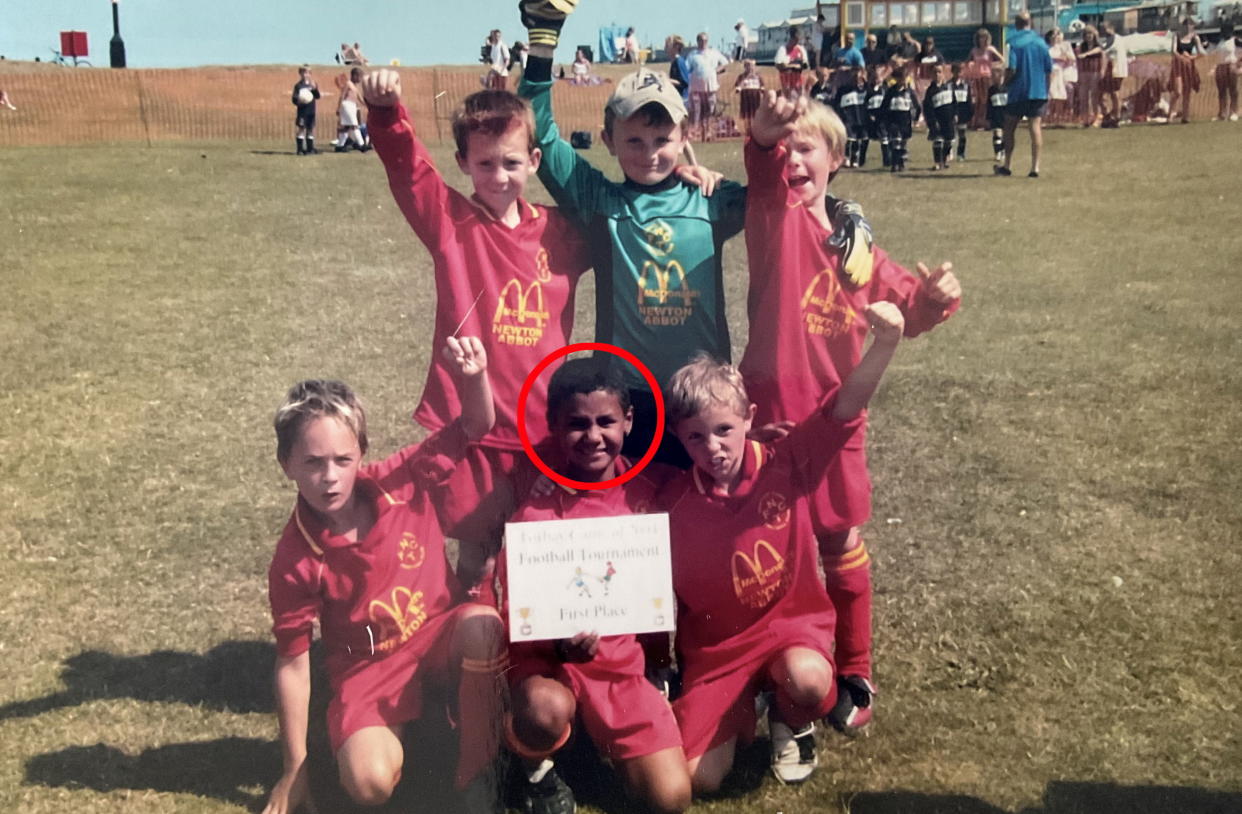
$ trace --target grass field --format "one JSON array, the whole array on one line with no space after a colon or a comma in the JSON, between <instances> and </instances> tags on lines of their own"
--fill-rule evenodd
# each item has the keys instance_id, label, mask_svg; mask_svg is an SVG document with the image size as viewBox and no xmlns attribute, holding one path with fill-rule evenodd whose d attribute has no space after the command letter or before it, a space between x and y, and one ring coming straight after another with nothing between
<instances>
[{"instance_id":1,"label":"grass field","mask_svg":"<svg viewBox=\"0 0 1242 814\"><path fill-rule=\"evenodd\" d=\"M953 260L967 292L959 316L902 349L873 410L872 444L877 503L867 536L875 563L879 718L869 739L821 735L821 771L805 788L785 789L764 775L763 743L745 752L728 792L694 811L948 814L1242 811L1242 551L1242 339L1240 128L1206 125L1049 134L1043 179L991 177L985 136L972 134L973 160L944 174L843 173L833 190L864 202L880 243L901 262ZM0 555L5 605L0 617L0 811L222 812L256 810L280 770L271 692L265 569L294 495L274 462L270 416L288 384L308 376L344 377L369 403L373 453L381 456L422 435L407 417L421 390L433 312L429 259L394 207L375 156L292 157L286 144L218 143L170 147L23 148L0 151L4 298L0 305ZM735 342L745 344L744 245L737 239L725 248ZM631 810L610 783L589 777L589 764L570 775L600 811ZM703 146L701 160L738 177L740 144ZM430 732L408 772L419 779L434 769L444 732ZM590 337L591 285L579 293L578 336ZM914 167L931 164L926 142L916 139Z\"/></svg>"}]
</instances>

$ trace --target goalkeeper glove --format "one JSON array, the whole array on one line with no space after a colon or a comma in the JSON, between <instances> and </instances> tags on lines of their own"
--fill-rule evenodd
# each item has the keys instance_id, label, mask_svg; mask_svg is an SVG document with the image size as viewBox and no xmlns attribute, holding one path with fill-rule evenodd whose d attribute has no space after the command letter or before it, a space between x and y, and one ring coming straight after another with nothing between
<instances>
[{"instance_id":1,"label":"goalkeeper glove","mask_svg":"<svg viewBox=\"0 0 1242 814\"><path fill-rule=\"evenodd\" d=\"M864 217L861 206L854 202L829 197L829 210L835 226L834 233L826 240L829 246L839 250L842 256L841 266L850 282L859 287L866 285L871 279L874 261L873 250L873 239L870 225Z\"/></svg>"},{"instance_id":2,"label":"goalkeeper glove","mask_svg":"<svg viewBox=\"0 0 1242 814\"><path fill-rule=\"evenodd\" d=\"M519 8L523 25L528 29L529 45L534 46L544 46L555 49L564 21L573 11L579 0L519 0Z\"/></svg>"}]
</instances>

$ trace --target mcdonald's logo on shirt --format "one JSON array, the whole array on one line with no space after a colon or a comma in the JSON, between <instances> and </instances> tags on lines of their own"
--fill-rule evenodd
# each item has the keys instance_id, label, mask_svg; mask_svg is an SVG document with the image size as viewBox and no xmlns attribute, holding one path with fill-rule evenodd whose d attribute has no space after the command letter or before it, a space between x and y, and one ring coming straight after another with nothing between
<instances>
[{"instance_id":1,"label":"mcdonald's logo on shirt","mask_svg":"<svg viewBox=\"0 0 1242 814\"><path fill-rule=\"evenodd\" d=\"M637 282L639 310L645 324L654 326L681 325L693 314L700 292L689 287L686 272L679 262L673 261L664 267L653 261L648 260L643 262ZM670 305L669 300L680 301L680 305ZM672 285L675 279L676 287Z\"/></svg>"},{"instance_id":2,"label":"mcdonald's logo on shirt","mask_svg":"<svg viewBox=\"0 0 1242 814\"><path fill-rule=\"evenodd\" d=\"M840 296L842 289L834 271L830 269L824 269L815 275L805 290L801 300L804 327L808 335L834 337L848 333L858 316L852 306Z\"/></svg>"},{"instance_id":3,"label":"mcdonald's logo on shirt","mask_svg":"<svg viewBox=\"0 0 1242 814\"><path fill-rule=\"evenodd\" d=\"M752 557L741 551L735 551L732 556L731 567L734 592L740 603L749 608L762 608L768 605L786 585L789 578L785 560L766 540L757 540L754 545Z\"/></svg>"},{"instance_id":4,"label":"mcdonald's logo on shirt","mask_svg":"<svg viewBox=\"0 0 1242 814\"><path fill-rule=\"evenodd\" d=\"M406 641L419 630L427 618L423 591L412 591L405 587L397 587L391 591L391 605L380 599L372 600L369 606L368 615L379 631L373 646L376 652L390 651Z\"/></svg>"},{"instance_id":5,"label":"mcdonald's logo on shirt","mask_svg":"<svg viewBox=\"0 0 1242 814\"><path fill-rule=\"evenodd\" d=\"M499 343L526 346L533 346L539 342L550 319L550 315L546 307L542 286L539 281L532 281L525 289L517 278L507 281L500 292L493 321L493 334Z\"/></svg>"}]
</instances>

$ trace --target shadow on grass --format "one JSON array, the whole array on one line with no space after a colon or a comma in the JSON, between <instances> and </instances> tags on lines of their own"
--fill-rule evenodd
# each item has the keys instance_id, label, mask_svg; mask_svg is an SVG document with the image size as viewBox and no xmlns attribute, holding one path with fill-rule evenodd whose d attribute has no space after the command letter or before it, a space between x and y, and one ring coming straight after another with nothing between
<instances>
[{"instance_id":1,"label":"shadow on grass","mask_svg":"<svg viewBox=\"0 0 1242 814\"><path fill-rule=\"evenodd\" d=\"M1106 783L1068 782L1049 782L1041 806L1022 809L1018 814L1110 814L1115 811L1130 814L1230 814L1242 811L1242 794L1191 787L1147 786L1123 786ZM901 791L887 792L862 792L848 799L849 814L1009 814L1006 810L976 798L962 795L940 795Z\"/></svg>"},{"instance_id":2,"label":"shadow on grass","mask_svg":"<svg viewBox=\"0 0 1242 814\"><path fill-rule=\"evenodd\" d=\"M68 748L30 758L25 765L25 783L68 789L89 789L102 792L125 790L191 794L220 800L260 811L282 768L278 743L250 738L230 737L207 741L175 744L148 749L132 756L105 744ZM455 814L461 810L461 797L452 787L458 741L446 718L436 716L409 726L404 739L405 763L402 779L390 802L380 808L355 805L343 790L320 715L313 715L308 745L312 795L321 813L348 814L431 811ZM312 707L324 707L323 703L312 699Z\"/></svg>"},{"instance_id":3,"label":"shadow on grass","mask_svg":"<svg viewBox=\"0 0 1242 814\"><path fill-rule=\"evenodd\" d=\"M0 705L0 720L35 716L53 710L102 699L129 698L144 701L180 702L240 713L273 711L271 673L275 657L274 647L270 642L237 641L223 643L204 654L175 651L160 651L137 656L121 656L101 651L84 651L69 658L64 663L60 678L68 689L39 698Z\"/></svg>"},{"instance_id":4,"label":"shadow on grass","mask_svg":"<svg viewBox=\"0 0 1242 814\"><path fill-rule=\"evenodd\" d=\"M278 777L280 770L279 749L271 742L250 738L229 737L210 741L175 744L149 749L135 756L128 755L116 748L102 744L72 747L36 756L27 761L25 781L30 784L105 792L126 789L186 793L218 799L252 808L263 801L266 788Z\"/></svg>"}]
</instances>

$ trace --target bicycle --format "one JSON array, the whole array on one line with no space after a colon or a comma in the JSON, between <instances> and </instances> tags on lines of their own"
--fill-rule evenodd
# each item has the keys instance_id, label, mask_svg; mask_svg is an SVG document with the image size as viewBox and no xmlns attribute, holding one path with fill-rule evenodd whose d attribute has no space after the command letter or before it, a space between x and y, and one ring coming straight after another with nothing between
<instances>
[{"instance_id":1,"label":"bicycle","mask_svg":"<svg viewBox=\"0 0 1242 814\"><path fill-rule=\"evenodd\" d=\"M73 56L71 61L65 57L61 51L54 49L48 49L52 51L53 59L49 63L64 66L80 67L78 66L92 67L91 63L84 58Z\"/></svg>"}]
</instances>

